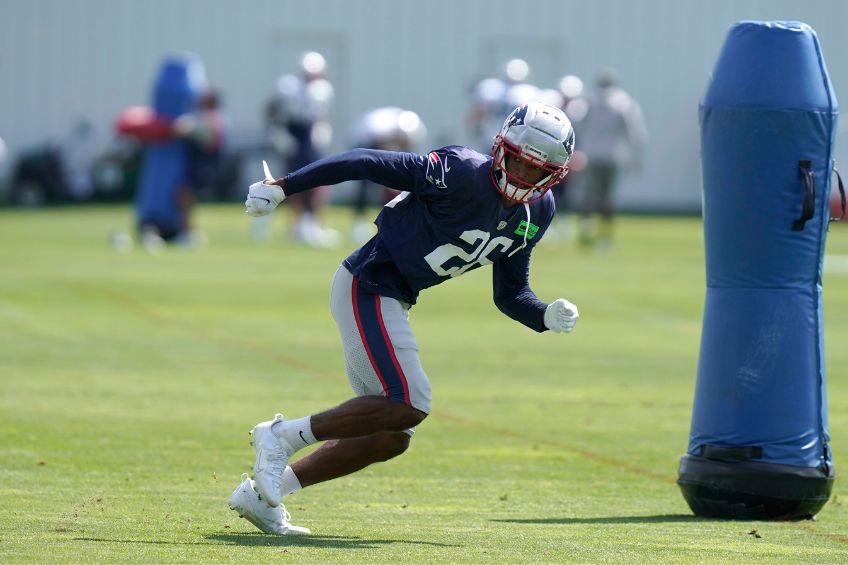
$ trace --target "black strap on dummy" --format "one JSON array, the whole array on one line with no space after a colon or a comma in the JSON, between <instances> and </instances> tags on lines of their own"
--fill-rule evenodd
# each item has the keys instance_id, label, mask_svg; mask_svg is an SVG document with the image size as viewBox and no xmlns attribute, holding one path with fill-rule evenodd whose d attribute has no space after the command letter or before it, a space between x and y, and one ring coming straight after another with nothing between
<instances>
[{"instance_id":1,"label":"black strap on dummy","mask_svg":"<svg viewBox=\"0 0 848 565\"><path fill-rule=\"evenodd\" d=\"M840 221L845 218L846 208L846 195L842 179L838 170L834 165L833 170L837 177L838 183L838 189L840 194L841 204L841 213L839 217L831 217L830 220L833 221Z\"/></svg>"},{"instance_id":2,"label":"black strap on dummy","mask_svg":"<svg viewBox=\"0 0 848 565\"><path fill-rule=\"evenodd\" d=\"M797 231L803 231L806 221L812 218L814 214L815 192L815 183L814 174L811 169L811 160L802 160L798 162L799 171L804 180L805 188L805 196L801 216L792 223L792 230Z\"/></svg>"},{"instance_id":3,"label":"black strap on dummy","mask_svg":"<svg viewBox=\"0 0 848 565\"><path fill-rule=\"evenodd\" d=\"M761 459L763 455L763 448L760 446L740 446L728 447L712 445L701 445L701 456L710 459L724 461L751 461L757 459Z\"/></svg>"}]
</instances>

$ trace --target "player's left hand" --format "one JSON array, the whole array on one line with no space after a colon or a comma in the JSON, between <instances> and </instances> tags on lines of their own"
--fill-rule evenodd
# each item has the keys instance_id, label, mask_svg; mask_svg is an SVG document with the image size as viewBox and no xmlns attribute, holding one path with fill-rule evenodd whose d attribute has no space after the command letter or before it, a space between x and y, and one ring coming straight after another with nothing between
<instances>
[{"instance_id":1,"label":"player's left hand","mask_svg":"<svg viewBox=\"0 0 848 565\"><path fill-rule=\"evenodd\" d=\"M269 170L267 163L263 160L263 165L265 176L264 180L254 183L249 187L248 194L245 204L245 210L246 214L256 217L266 215L273 211L286 197L285 193L280 185L281 181L275 181Z\"/></svg>"},{"instance_id":2,"label":"player's left hand","mask_svg":"<svg viewBox=\"0 0 848 565\"><path fill-rule=\"evenodd\" d=\"M548 329L557 333L565 332L570 333L573 329L579 317L578 307L567 300L560 298L549 304L546 309L544 316L544 324Z\"/></svg>"}]
</instances>

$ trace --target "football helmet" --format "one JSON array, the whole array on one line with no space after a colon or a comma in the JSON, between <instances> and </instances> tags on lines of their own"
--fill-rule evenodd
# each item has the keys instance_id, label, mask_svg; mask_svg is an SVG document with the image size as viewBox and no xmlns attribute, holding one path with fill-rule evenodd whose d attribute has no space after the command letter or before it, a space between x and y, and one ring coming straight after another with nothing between
<instances>
[{"instance_id":1,"label":"football helmet","mask_svg":"<svg viewBox=\"0 0 848 565\"><path fill-rule=\"evenodd\" d=\"M311 80L325 77L327 66L326 60L323 55L314 51L303 53L300 63L301 70L304 76L307 80Z\"/></svg>"},{"instance_id":2,"label":"football helmet","mask_svg":"<svg viewBox=\"0 0 848 565\"><path fill-rule=\"evenodd\" d=\"M518 58L513 58L506 62L504 70L507 80L514 83L519 83L527 80L530 74L530 69L529 65L525 60Z\"/></svg>"},{"instance_id":3,"label":"football helmet","mask_svg":"<svg viewBox=\"0 0 848 565\"><path fill-rule=\"evenodd\" d=\"M562 110L551 105L541 102L532 102L514 109L504 123L499 133L495 136L492 148L493 160L491 171L491 178L498 191L508 200L518 203L529 203L542 197L546 191L558 184L568 172L568 164L574 151L575 135L571 122ZM549 174L535 184L527 182L507 170L507 156L512 156Z\"/></svg>"}]
</instances>

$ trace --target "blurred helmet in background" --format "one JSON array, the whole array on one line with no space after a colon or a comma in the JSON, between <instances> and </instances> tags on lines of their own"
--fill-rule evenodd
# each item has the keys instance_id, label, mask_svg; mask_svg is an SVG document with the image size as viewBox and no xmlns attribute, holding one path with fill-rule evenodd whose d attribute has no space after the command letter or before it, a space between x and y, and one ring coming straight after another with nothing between
<instances>
[{"instance_id":1,"label":"blurred helmet in background","mask_svg":"<svg viewBox=\"0 0 848 565\"><path fill-rule=\"evenodd\" d=\"M353 133L354 145L395 151L411 151L419 147L425 140L427 133L426 128L417 113L397 107L381 107L366 113L357 123Z\"/></svg>"},{"instance_id":2,"label":"blurred helmet in background","mask_svg":"<svg viewBox=\"0 0 848 565\"><path fill-rule=\"evenodd\" d=\"M558 86L559 90L566 99L567 102L575 98L582 96L584 89L584 83L578 76L569 74L562 77L559 82Z\"/></svg>"},{"instance_id":3,"label":"blurred helmet in background","mask_svg":"<svg viewBox=\"0 0 848 565\"><path fill-rule=\"evenodd\" d=\"M404 140L408 150L419 146L425 141L427 134L427 129L417 113L409 110L404 110L398 117L398 127L400 138Z\"/></svg>"},{"instance_id":4,"label":"blurred helmet in background","mask_svg":"<svg viewBox=\"0 0 848 565\"><path fill-rule=\"evenodd\" d=\"M506 84L501 80L497 78L486 78L476 83L472 89L472 102L481 105L488 107L492 107L501 103L507 88Z\"/></svg>"},{"instance_id":5,"label":"blurred helmet in background","mask_svg":"<svg viewBox=\"0 0 848 565\"><path fill-rule=\"evenodd\" d=\"M327 64L324 56L319 53L314 51L303 53L300 63L302 73L306 80L312 80L325 77L326 75Z\"/></svg>"},{"instance_id":6,"label":"blurred helmet in background","mask_svg":"<svg viewBox=\"0 0 848 565\"><path fill-rule=\"evenodd\" d=\"M540 100L541 96L541 92L539 88L534 85L527 83L517 83L508 87L504 95L504 109L501 115L502 118L517 107L536 101Z\"/></svg>"},{"instance_id":7,"label":"blurred helmet in background","mask_svg":"<svg viewBox=\"0 0 848 565\"><path fill-rule=\"evenodd\" d=\"M545 103L562 109L564 106L566 101L562 93L558 89L550 88L542 88L544 89L539 89L538 100Z\"/></svg>"},{"instance_id":8,"label":"blurred helmet in background","mask_svg":"<svg viewBox=\"0 0 848 565\"><path fill-rule=\"evenodd\" d=\"M529 78L530 74L530 66L524 59L518 58L508 60L505 66L504 71L507 80L514 83L523 82Z\"/></svg>"}]
</instances>

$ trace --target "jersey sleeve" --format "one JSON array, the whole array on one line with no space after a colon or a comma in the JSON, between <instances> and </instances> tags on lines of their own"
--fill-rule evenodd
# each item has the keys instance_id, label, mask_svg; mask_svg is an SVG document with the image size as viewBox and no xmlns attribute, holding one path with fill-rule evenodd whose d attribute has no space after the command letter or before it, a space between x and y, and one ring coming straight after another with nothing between
<instances>
[{"instance_id":1,"label":"jersey sleeve","mask_svg":"<svg viewBox=\"0 0 848 565\"><path fill-rule=\"evenodd\" d=\"M547 329L544 324L544 314L547 304L543 302L534 294L529 285L529 271L530 253L518 253L512 257L502 259L493 263L493 299L499 310L511 318L538 332L542 332Z\"/></svg>"},{"instance_id":2,"label":"jersey sleeve","mask_svg":"<svg viewBox=\"0 0 848 565\"><path fill-rule=\"evenodd\" d=\"M549 227L555 213L554 200L548 193L536 206L536 212L532 215L540 220L539 230L526 247L514 255L505 257L493 263L493 299L498 308L509 317L538 332L543 332L547 330L544 324L544 314L547 304L539 299L529 286L529 268L531 253Z\"/></svg>"},{"instance_id":3,"label":"jersey sleeve","mask_svg":"<svg viewBox=\"0 0 848 565\"><path fill-rule=\"evenodd\" d=\"M285 193L289 196L318 186L333 185L346 181L357 180L368 180L380 185L391 187L399 190L414 191L421 183L421 172L426 168L424 156L411 153L386 151L371 149L355 149L316 161L285 176Z\"/></svg>"},{"instance_id":4,"label":"jersey sleeve","mask_svg":"<svg viewBox=\"0 0 848 565\"><path fill-rule=\"evenodd\" d=\"M447 147L422 155L411 153L359 148L322 159L286 175L284 192L289 195L304 191L317 186L332 185L351 180L365 180L398 190L411 192L426 197L447 195L464 185L465 165L452 147Z\"/></svg>"}]
</instances>

